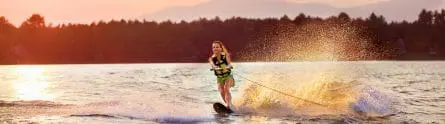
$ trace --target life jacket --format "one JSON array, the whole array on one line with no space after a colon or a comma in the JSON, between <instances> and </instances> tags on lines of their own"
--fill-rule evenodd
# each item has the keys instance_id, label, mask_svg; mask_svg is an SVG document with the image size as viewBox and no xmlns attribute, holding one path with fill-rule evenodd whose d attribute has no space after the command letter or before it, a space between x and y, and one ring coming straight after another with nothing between
<instances>
[{"instance_id":1,"label":"life jacket","mask_svg":"<svg viewBox=\"0 0 445 124\"><path fill-rule=\"evenodd\" d=\"M228 64L226 56L227 55L221 54L221 60L218 61L218 60L217 56L213 56L212 59L213 63L220 68L224 68L221 70L214 70L216 76L219 77L225 77L231 74L231 70L229 69L224 69L227 65L228 67Z\"/></svg>"}]
</instances>

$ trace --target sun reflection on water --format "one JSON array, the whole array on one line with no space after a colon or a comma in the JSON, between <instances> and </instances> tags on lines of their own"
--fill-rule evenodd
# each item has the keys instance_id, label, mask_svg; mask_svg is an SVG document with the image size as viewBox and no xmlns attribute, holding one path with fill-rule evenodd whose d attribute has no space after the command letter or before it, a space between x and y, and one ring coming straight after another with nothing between
<instances>
[{"instance_id":1,"label":"sun reflection on water","mask_svg":"<svg viewBox=\"0 0 445 124\"><path fill-rule=\"evenodd\" d=\"M47 89L50 85L47 81L45 74L44 76L45 69L44 67L38 66L19 66L19 67L12 69L11 72L13 72L17 77L17 81L16 79L13 83L13 87L15 91L16 96L15 94L16 99L21 100L52 100L54 99L54 95L47 93Z\"/></svg>"}]
</instances>

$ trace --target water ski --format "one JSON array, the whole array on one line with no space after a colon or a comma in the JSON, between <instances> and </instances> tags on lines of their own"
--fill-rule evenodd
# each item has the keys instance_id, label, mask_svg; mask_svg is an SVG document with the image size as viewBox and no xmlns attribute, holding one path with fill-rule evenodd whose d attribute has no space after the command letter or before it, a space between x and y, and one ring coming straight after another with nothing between
<instances>
[{"instance_id":1,"label":"water ski","mask_svg":"<svg viewBox=\"0 0 445 124\"><path fill-rule=\"evenodd\" d=\"M218 102L216 103L214 103L213 106L214 110L219 114L230 114L234 112L230 109L229 109L222 104Z\"/></svg>"}]
</instances>

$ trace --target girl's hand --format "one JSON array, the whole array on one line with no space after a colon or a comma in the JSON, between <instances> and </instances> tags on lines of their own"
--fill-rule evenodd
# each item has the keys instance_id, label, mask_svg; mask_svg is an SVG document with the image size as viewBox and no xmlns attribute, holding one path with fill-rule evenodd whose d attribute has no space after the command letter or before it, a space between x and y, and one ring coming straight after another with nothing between
<instances>
[{"instance_id":1,"label":"girl's hand","mask_svg":"<svg viewBox=\"0 0 445 124\"><path fill-rule=\"evenodd\" d=\"M229 65L225 68L230 69L232 68L232 65Z\"/></svg>"},{"instance_id":2,"label":"girl's hand","mask_svg":"<svg viewBox=\"0 0 445 124\"><path fill-rule=\"evenodd\" d=\"M218 67L216 65L212 65L212 69L217 69Z\"/></svg>"}]
</instances>

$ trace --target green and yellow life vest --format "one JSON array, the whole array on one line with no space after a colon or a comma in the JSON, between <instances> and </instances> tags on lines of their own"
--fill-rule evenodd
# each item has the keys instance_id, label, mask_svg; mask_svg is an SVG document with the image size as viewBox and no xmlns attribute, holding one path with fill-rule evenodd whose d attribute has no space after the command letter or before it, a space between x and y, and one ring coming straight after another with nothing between
<instances>
[{"instance_id":1,"label":"green and yellow life vest","mask_svg":"<svg viewBox=\"0 0 445 124\"><path fill-rule=\"evenodd\" d=\"M231 70L229 69L223 69L227 67L225 66L228 66L228 64L227 60L226 55L221 54L221 60L218 60L217 56L212 57L212 60L214 64L220 68L222 68L222 70L214 70L216 76L219 77L225 77L230 75L231 74Z\"/></svg>"}]
</instances>

